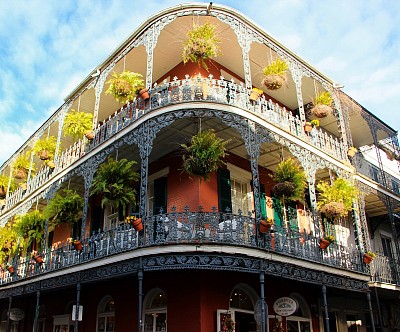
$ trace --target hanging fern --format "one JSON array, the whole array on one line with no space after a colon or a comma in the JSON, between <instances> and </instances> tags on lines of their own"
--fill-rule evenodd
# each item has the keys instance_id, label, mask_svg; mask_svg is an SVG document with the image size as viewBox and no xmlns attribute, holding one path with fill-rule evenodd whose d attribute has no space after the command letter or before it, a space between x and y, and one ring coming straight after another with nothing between
<instances>
[{"instance_id":1,"label":"hanging fern","mask_svg":"<svg viewBox=\"0 0 400 332\"><path fill-rule=\"evenodd\" d=\"M123 209L131 203L134 207L136 204L136 190L132 188L139 179L139 174L131 168L136 164L136 161L129 161L126 159L122 159L117 161L110 157L106 162L100 165L93 180L92 187L92 194L104 194L101 204L103 207L108 204L117 208L122 207Z\"/></svg>"},{"instance_id":2,"label":"hanging fern","mask_svg":"<svg viewBox=\"0 0 400 332\"><path fill-rule=\"evenodd\" d=\"M62 193L56 193L54 197L50 200L44 211L44 216L48 219L52 217L55 223L75 223L81 218L83 211L84 199L76 191L68 189L64 189Z\"/></svg>"}]
</instances>

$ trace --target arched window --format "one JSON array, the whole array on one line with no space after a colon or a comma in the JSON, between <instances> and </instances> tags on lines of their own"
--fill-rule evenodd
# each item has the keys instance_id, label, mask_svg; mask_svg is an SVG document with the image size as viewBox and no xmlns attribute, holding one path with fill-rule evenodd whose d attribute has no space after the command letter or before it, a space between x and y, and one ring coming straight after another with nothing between
<instances>
[{"instance_id":1,"label":"arched window","mask_svg":"<svg viewBox=\"0 0 400 332\"><path fill-rule=\"evenodd\" d=\"M150 332L167 331L167 299L165 294L160 288L155 288L148 292L145 298L144 303L144 327L143 332Z\"/></svg>"},{"instance_id":2,"label":"arched window","mask_svg":"<svg viewBox=\"0 0 400 332\"><path fill-rule=\"evenodd\" d=\"M258 298L257 293L249 286L245 284L237 284L231 293L229 301L229 311L226 313L220 310L219 329L224 329L223 325L229 315L234 322L235 326L235 331L256 331L257 327L256 322L254 316L254 306Z\"/></svg>"},{"instance_id":3,"label":"arched window","mask_svg":"<svg viewBox=\"0 0 400 332\"><path fill-rule=\"evenodd\" d=\"M97 315L97 332L114 332L115 324L115 307L113 298L110 296L105 296L100 302L98 306Z\"/></svg>"},{"instance_id":4,"label":"arched window","mask_svg":"<svg viewBox=\"0 0 400 332\"><path fill-rule=\"evenodd\" d=\"M296 301L297 305L296 311L291 315L287 317L287 332L312 332L312 325L311 314L307 303L301 295L296 293L293 293L289 296Z\"/></svg>"}]
</instances>

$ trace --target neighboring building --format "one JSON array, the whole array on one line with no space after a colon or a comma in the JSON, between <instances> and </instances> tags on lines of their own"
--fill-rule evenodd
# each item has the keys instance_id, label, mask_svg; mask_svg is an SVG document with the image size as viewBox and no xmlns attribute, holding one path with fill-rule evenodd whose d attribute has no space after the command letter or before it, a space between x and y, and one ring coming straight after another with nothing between
<instances>
[{"instance_id":1,"label":"neighboring building","mask_svg":"<svg viewBox=\"0 0 400 332\"><path fill-rule=\"evenodd\" d=\"M4 268L0 276L1 331L84 331L88 332L153 331L231 331L229 317L235 322L235 331L279 331L279 323L286 331L393 331L400 329L399 220L400 203L399 148L396 132L341 91L335 83L271 37L258 26L233 9L215 4L187 4L169 8L148 19L69 95L64 103L0 169L2 175L10 176L4 188L0 223L11 230L21 217L36 210L42 212L57 194L73 189L84 199L82 217L75 224L61 223L55 226L52 216L45 218L42 241L40 227L25 233L37 239L31 243L22 237L6 242L0 238L0 257L14 267L14 274ZM140 176L135 188L138 205L128 204L125 210L101 203L106 194L93 194L92 184L99 167L110 158L138 162L133 166ZM206 180L190 176L182 170L182 153L193 135L209 130L228 143L225 163ZM208 64L208 71L200 64L182 61L182 43L194 22L199 25L206 23L216 26L222 52ZM345 217L331 217L317 208L321 197L316 188L321 181L332 183L337 177L344 178L360 190L351 210ZM273 175L278 165L290 158L296 160L306 175L307 187L304 200L282 200L277 197ZM121 105L107 91L113 72L120 73L125 70L141 73L151 96L147 101L138 97ZM72 109L93 114L94 139L64 136L64 121ZM284 60L288 67L286 81L280 89L270 91L262 84L263 68L276 59ZM317 93L327 91L333 99L333 112L320 119L320 125L307 132L304 128L307 121L316 118L311 104ZM31 150L38 140L53 136L56 146L53 160L43 161ZM288 296L296 305L288 317L279 315L290 303L275 311L274 302ZM119 216L124 213L142 218L144 229L137 232ZM15 160L22 155L29 156L25 174L17 174ZM273 218L272 231L260 233L260 219ZM327 249L320 249L319 240L326 235L336 239ZM249 99L251 87L261 88L263 93L255 102ZM28 256L34 248L42 253L43 263L39 264ZM77 250L67 240L70 236L81 239L84 248ZM364 263L363 256L370 249L377 254L371 264ZM82 305L82 320L71 313L75 304ZM350 158L347 153L350 146L358 148L356 155ZM373 151L376 163L368 162L365 156ZM28 246L11 254L18 243ZM263 309L269 314L263 319Z\"/></svg>"}]
</instances>

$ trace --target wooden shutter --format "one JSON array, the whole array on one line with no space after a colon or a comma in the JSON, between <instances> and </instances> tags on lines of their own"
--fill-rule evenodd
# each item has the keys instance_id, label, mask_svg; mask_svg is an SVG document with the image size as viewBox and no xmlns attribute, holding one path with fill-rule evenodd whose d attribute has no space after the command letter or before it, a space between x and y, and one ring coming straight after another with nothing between
<instances>
[{"instance_id":1,"label":"wooden shutter","mask_svg":"<svg viewBox=\"0 0 400 332\"><path fill-rule=\"evenodd\" d=\"M266 201L265 186L264 184L260 184L260 196L261 214L261 218L266 220L267 216Z\"/></svg>"},{"instance_id":2,"label":"wooden shutter","mask_svg":"<svg viewBox=\"0 0 400 332\"><path fill-rule=\"evenodd\" d=\"M284 220L283 215L283 206L281 202L278 198L274 197L272 197L272 205L274 213L274 221L275 225L280 226L284 226L283 221Z\"/></svg>"},{"instance_id":3,"label":"wooden shutter","mask_svg":"<svg viewBox=\"0 0 400 332\"><path fill-rule=\"evenodd\" d=\"M219 169L217 173L218 191L218 208L219 212L226 212L228 208L230 210L228 211L232 211L231 188L230 175L230 171L227 169Z\"/></svg>"},{"instance_id":4,"label":"wooden shutter","mask_svg":"<svg viewBox=\"0 0 400 332\"><path fill-rule=\"evenodd\" d=\"M162 178L155 179L154 182L154 199L153 210L153 214L158 214L160 213L160 209L162 209L163 213L167 213L167 177L160 177Z\"/></svg>"},{"instance_id":5,"label":"wooden shutter","mask_svg":"<svg viewBox=\"0 0 400 332\"><path fill-rule=\"evenodd\" d=\"M294 230L298 230L299 228L298 224L297 211L297 202L291 201L289 201L287 205L287 214L290 228Z\"/></svg>"}]
</instances>

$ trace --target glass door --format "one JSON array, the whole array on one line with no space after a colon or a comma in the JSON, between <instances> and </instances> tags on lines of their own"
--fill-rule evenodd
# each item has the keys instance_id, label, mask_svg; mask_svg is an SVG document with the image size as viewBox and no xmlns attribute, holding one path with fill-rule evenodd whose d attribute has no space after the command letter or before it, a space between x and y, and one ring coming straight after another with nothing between
<instances>
[{"instance_id":1,"label":"glass door","mask_svg":"<svg viewBox=\"0 0 400 332\"><path fill-rule=\"evenodd\" d=\"M156 313L147 313L145 314L144 325L144 332L163 332L167 331L166 326L167 328L167 319L166 312L158 312Z\"/></svg>"}]
</instances>

